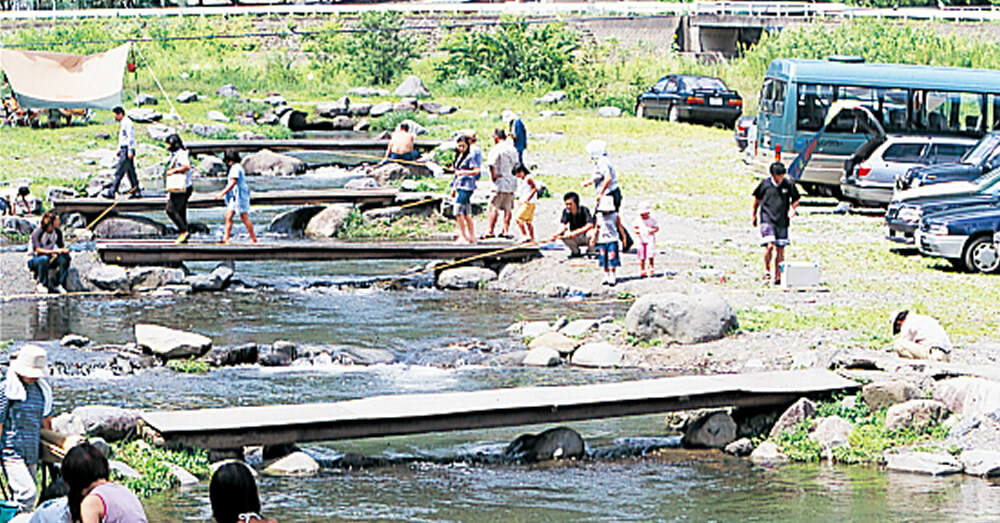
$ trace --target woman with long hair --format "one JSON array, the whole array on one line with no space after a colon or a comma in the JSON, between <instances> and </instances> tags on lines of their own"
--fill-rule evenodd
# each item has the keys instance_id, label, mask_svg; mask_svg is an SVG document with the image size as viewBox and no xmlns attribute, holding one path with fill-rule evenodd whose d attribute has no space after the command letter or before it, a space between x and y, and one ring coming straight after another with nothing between
<instances>
[{"instance_id":1,"label":"woman with long hair","mask_svg":"<svg viewBox=\"0 0 1000 523\"><path fill-rule=\"evenodd\" d=\"M189 155L179 135L171 134L165 139L171 155L168 162L165 174L169 183L172 177L184 177L183 187L172 187L170 183L167 184L168 196L168 201L165 212L178 228L179 235L175 243L180 244L185 243L189 236L189 231L187 219L187 204L192 192L192 170Z\"/></svg>"},{"instance_id":2,"label":"woman with long hair","mask_svg":"<svg viewBox=\"0 0 1000 523\"><path fill-rule=\"evenodd\" d=\"M248 465L242 462L232 461L219 467L212 476L210 483L210 499L213 517L217 523L248 523L252 522L269 523L277 523L275 519L265 518L260 515L261 508L256 481Z\"/></svg>"},{"instance_id":3,"label":"woman with long hair","mask_svg":"<svg viewBox=\"0 0 1000 523\"><path fill-rule=\"evenodd\" d=\"M457 138L455 159L452 167L455 175L453 183L455 195L454 213L458 227L458 237L456 241L460 243L476 243L471 206L471 197L476 188L476 183L480 175L482 160L482 152L474 148L474 136L464 135Z\"/></svg>"},{"instance_id":4,"label":"woman with long hair","mask_svg":"<svg viewBox=\"0 0 1000 523\"><path fill-rule=\"evenodd\" d=\"M72 448L62 460L62 477L69 488L68 503L73 523L148 523L143 507L135 495L123 486L109 482L109 462L102 452L95 446L89 443L83 443Z\"/></svg>"},{"instance_id":5,"label":"woman with long hair","mask_svg":"<svg viewBox=\"0 0 1000 523\"><path fill-rule=\"evenodd\" d=\"M32 233L30 239L30 257L27 265L37 279L37 293L66 293L65 284L71 261L68 248L65 244L60 226L60 218L53 209L43 215L40 224Z\"/></svg>"}]
</instances>

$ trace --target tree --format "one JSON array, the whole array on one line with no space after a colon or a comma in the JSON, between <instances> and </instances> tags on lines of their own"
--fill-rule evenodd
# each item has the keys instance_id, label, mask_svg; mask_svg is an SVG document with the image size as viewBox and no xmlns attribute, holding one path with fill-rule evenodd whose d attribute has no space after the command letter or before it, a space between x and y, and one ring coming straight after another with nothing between
<instances>
[{"instance_id":1,"label":"tree","mask_svg":"<svg viewBox=\"0 0 1000 523\"><path fill-rule=\"evenodd\" d=\"M419 56L418 48L420 40L403 30L404 20L401 14L394 12L363 12L357 26L357 33L353 33L345 45L351 70L359 80L380 85L390 84L397 76L409 69L411 61Z\"/></svg>"}]
</instances>

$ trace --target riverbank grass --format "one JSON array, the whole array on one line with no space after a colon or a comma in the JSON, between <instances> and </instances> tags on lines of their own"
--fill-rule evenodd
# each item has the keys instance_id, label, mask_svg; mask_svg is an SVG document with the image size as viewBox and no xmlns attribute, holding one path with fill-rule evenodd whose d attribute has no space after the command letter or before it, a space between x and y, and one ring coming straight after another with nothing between
<instances>
[{"instance_id":1,"label":"riverbank grass","mask_svg":"<svg viewBox=\"0 0 1000 523\"><path fill-rule=\"evenodd\" d=\"M130 489L140 498L145 498L178 485L178 481L170 470L170 465L178 466L202 480L208 478L210 470L207 450L200 449L171 450L153 447L141 439L128 442L120 442L112 445L114 459L127 464L142 475L138 478L131 478L116 472L112 472L112 479Z\"/></svg>"}]
</instances>

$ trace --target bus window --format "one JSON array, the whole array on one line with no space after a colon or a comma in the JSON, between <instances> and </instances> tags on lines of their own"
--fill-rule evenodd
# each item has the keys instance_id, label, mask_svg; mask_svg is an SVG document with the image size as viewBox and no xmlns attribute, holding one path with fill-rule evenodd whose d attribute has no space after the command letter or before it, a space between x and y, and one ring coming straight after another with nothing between
<instances>
[{"instance_id":1,"label":"bus window","mask_svg":"<svg viewBox=\"0 0 1000 523\"><path fill-rule=\"evenodd\" d=\"M981 129L982 116L985 112L982 106L983 99L979 95L967 93L927 91L922 93L915 93L914 100L922 100L922 103L914 105L914 115L922 128L934 132L975 132Z\"/></svg>"},{"instance_id":2,"label":"bus window","mask_svg":"<svg viewBox=\"0 0 1000 523\"><path fill-rule=\"evenodd\" d=\"M833 97L833 87L822 85L800 84L798 88L798 96L796 118L798 131L818 131L822 126Z\"/></svg>"},{"instance_id":3,"label":"bus window","mask_svg":"<svg viewBox=\"0 0 1000 523\"><path fill-rule=\"evenodd\" d=\"M1000 95L992 94L988 94L986 107L987 119L986 118L987 127L982 130L989 131L1000 130Z\"/></svg>"},{"instance_id":4,"label":"bus window","mask_svg":"<svg viewBox=\"0 0 1000 523\"><path fill-rule=\"evenodd\" d=\"M772 79L765 79L764 83L761 90L760 101L760 113L781 117L783 113L786 87L786 83L780 80Z\"/></svg>"}]
</instances>

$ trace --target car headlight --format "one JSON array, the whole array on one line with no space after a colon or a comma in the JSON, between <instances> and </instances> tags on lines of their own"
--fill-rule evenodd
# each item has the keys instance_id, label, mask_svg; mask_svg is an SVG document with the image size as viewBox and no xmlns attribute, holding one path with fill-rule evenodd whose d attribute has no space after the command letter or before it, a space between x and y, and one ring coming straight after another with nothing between
<instances>
[{"instance_id":1,"label":"car headlight","mask_svg":"<svg viewBox=\"0 0 1000 523\"><path fill-rule=\"evenodd\" d=\"M921 212L915 208L910 207L906 208L902 208L898 213L897 217L900 221L909 222L918 222L921 217Z\"/></svg>"},{"instance_id":2,"label":"car headlight","mask_svg":"<svg viewBox=\"0 0 1000 523\"><path fill-rule=\"evenodd\" d=\"M931 224L925 228L928 235L933 235L937 236L944 235L949 235L949 230L947 225L941 224Z\"/></svg>"}]
</instances>

